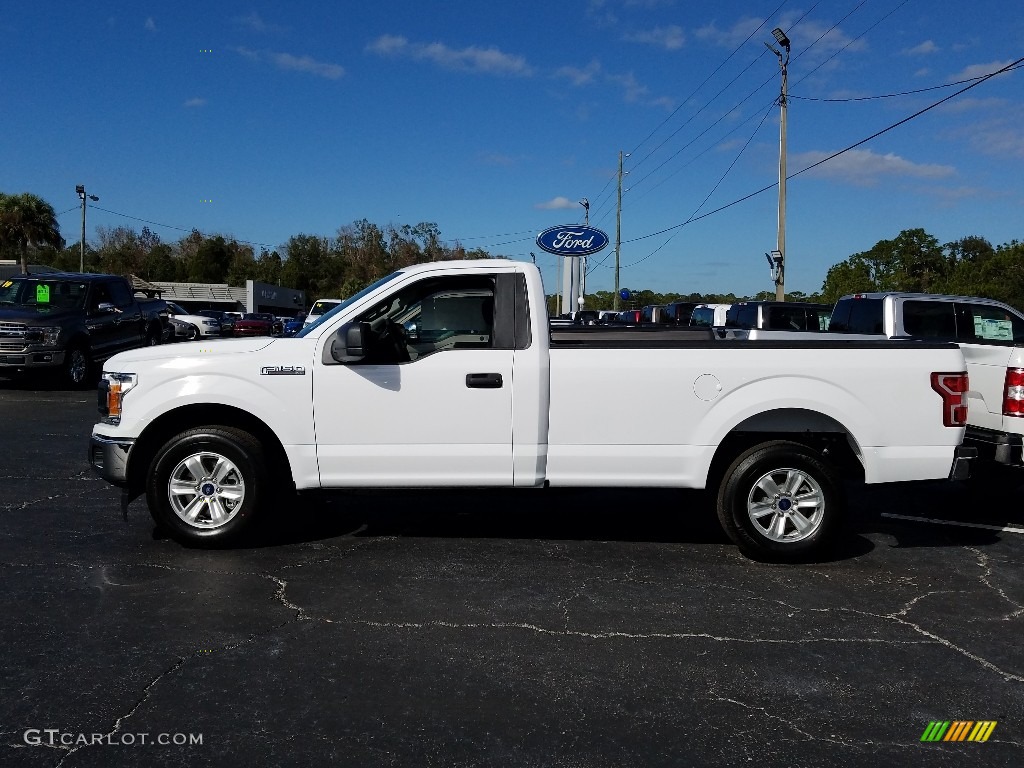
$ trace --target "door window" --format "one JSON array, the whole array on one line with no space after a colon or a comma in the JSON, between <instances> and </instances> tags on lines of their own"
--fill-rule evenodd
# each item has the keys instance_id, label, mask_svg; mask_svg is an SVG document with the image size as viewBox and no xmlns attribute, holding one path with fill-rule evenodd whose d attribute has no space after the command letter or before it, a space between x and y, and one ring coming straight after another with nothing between
<instances>
[{"instance_id":1,"label":"door window","mask_svg":"<svg viewBox=\"0 0 1024 768\"><path fill-rule=\"evenodd\" d=\"M953 302L947 301L920 301L910 300L903 303L903 316L904 332L913 337L935 339L945 339L952 340L956 338L957 333Z\"/></svg>"},{"instance_id":2,"label":"door window","mask_svg":"<svg viewBox=\"0 0 1024 768\"><path fill-rule=\"evenodd\" d=\"M495 280L493 276L447 276L422 280L392 295L360 316L357 320L369 324L370 338L365 363L390 364L409 362L439 352L467 349L493 348Z\"/></svg>"},{"instance_id":3,"label":"door window","mask_svg":"<svg viewBox=\"0 0 1024 768\"><path fill-rule=\"evenodd\" d=\"M1005 309L997 306L981 304L962 305L962 312L958 314L958 340L965 341L1024 341L1024 319Z\"/></svg>"}]
</instances>

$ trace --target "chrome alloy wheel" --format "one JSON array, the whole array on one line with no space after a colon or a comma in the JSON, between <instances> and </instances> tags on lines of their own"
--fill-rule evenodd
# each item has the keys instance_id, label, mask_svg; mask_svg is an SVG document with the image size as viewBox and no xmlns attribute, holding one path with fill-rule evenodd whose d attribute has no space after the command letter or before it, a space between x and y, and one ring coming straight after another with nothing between
<instances>
[{"instance_id":1,"label":"chrome alloy wheel","mask_svg":"<svg viewBox=\"0 0 1024 768\"><path fill-rule=\"evenodd\" d=\"M174 467L168 482L168 497L171 507L177 516L188 525L198 528L209 529L217 528L229 522L240 511L245 495L245 484L241 473L234 463L221 454L204 451L187 456Z\"/></svg>"},{"instance_id":2,"label":"chrome alloy wheel","mask_svg":"<svg viewBox=\"0 0 1024 768\"><path fill-rule=\"evenodd\" d=\"M766 473L757 480L747 497L747 511L756 531L771 541L785 543L800 541L814 534L821 526L825 513L825 496L820 485L808 474L795 468L779 468Z\"/></svg>"}]
</instances>

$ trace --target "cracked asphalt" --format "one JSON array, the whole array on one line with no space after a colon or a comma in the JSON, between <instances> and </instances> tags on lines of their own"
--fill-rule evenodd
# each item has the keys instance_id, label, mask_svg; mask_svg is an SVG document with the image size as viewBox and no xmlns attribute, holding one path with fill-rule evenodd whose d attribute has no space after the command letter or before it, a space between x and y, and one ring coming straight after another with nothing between
<instances>
[{"instance_id":1,"label":"cracked asphalt","mask_svg":"<svg viewBox=\"0 0 1024 768\"><path fill-rule=\"evenodd\" d=\"M771 566L747 560L725 539L699 493L671 491L365 492L306 498L279 512L246 547L225 551L187 550L156 532L142 499L121 520L118 491L92 475L84 457L95 410L93 393L50 390L0 380L3 463L0 505L0 574L4 582L0 653L0 764L7 766L311 765L378 766L1024 766L1024 577L1024 514L1015 482L974 490L954 482L851 489L852 527L834 560L809 565ZM997 721L989 741L924 743L920 739L931 721ZM988 527L946 525L914 518L977 523Z\"/></svg>"}]
</instances>

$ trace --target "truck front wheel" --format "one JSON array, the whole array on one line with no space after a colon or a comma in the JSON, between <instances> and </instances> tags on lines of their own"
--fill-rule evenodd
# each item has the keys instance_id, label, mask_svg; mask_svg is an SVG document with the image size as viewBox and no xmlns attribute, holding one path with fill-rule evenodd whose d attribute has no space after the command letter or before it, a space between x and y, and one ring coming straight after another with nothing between
<instances>
[{"instance_id":1,"label":"truck front wheel","mask_svg":"<svg viewBox=\"0 0 1024 768\"><path fill-rule=\"evenodd\" d=\"M836 471L806 446L788 441L772 441L752 448L739 456L725 472L718 494L717 511L723 528L744 554L754 559L775 562L791 562L809 559L821 554L833 541L840 528L845 509L845 501Z\"/></svg>"},{"instance_id":2,"label":"truck front wheel","mask_svg":"<svg viewBox=\"0 0 1024 768\"><path fill-rule=\"evenodd\" d=\"M157 452L149 471L146 491L149 509L155 521L180 543L195 546L219 546L234 542L249 525L262 504L269 478L262 448L253 436L239 429L221 426L212 426L187 430L173 437Z\"/></svg>"},{"instance_id":3,"label":"truck front wheel","mask_svg":"<svg viewBox=\"0 0 1024 768\"><path fill-rule=\"evenodd\" d=\"M65 382L74 388L82 388L89 383L91 364L86 349L79 343L66 350L63 370Z\"/></svg>"}]
</instances>

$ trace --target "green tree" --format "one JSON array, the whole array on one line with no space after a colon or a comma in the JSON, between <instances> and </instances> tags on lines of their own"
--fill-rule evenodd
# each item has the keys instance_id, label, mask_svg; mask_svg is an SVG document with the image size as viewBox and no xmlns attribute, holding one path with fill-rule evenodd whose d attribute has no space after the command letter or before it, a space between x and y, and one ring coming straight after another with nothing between
<instances>
[{"instance_id":1,"label":"green tree","mask_svg":"<svg viewBox=\"0 0 1024 768\"><path fill-rule=\"evenodd\" d=\"M226 283L233 256L232 250L222 236L206 237L198 247L195 253L186 263L186 280L190 282L209 283Z\"/></svg>"},{"instance_id":2,"label":"green tree","mask_svg":"<svg viewBox=\"0 0 1024 768\"><path fill-rule=\"evenodd\" d=\"M19 195L8 195L0 193L0 247L6 247L16 251L20 257L22 274L26 274L28 270L28 250L30 245L36 247L47 246L58 249L63 248L66 243L60 233L59 227L53 207L36 195L29 193L23 193Z\"/></svg>"}]
</instances>

